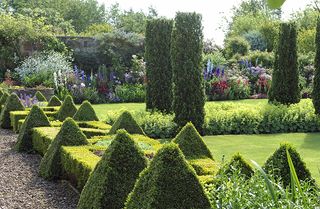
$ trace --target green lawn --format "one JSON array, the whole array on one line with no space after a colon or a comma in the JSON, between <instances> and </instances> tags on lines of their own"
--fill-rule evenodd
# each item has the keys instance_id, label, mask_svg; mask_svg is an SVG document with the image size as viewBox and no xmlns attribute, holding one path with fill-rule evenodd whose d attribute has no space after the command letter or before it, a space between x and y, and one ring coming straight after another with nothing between
<instances>
[{"instance_id":1,"label":"green lawn","mask_svg":"<svg viewBox=\"0 0 320 209\"><path fill-rule=\"evenodd\" d=\"M239 152L248 160L253 160L257 162L261 165L265 162L268 157L275 151L281 142L288 142L294 145L304 161L311 172L313 177L320 183L320 133L291 133L287 134L281 134L259 135L233 135L205 136L204 139L207 145L213 154L215 159L221 162L223 155L225 160L229 160L234 153Z\"/></svg>"}]
</instances>

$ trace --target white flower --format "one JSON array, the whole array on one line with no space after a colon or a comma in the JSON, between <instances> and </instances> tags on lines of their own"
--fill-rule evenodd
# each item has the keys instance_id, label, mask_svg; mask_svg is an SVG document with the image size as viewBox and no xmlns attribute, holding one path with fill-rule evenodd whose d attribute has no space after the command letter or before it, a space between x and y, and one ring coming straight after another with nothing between
<instances>
[{"instance_id":1,"label":"white flower","mask_svg":"<svg viewBox=\"0 0 320 209\"><path fill-rule=\"evenodd\" d=\"M79 85L83 88L86 86L84 85L86 84L82 83Z\"/></svg>"}]
</instances>

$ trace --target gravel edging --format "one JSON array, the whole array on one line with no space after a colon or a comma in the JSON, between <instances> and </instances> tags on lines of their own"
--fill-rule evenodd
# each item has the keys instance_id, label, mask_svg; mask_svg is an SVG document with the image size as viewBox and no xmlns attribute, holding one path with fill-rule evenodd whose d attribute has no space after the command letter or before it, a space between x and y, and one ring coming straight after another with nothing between
<instances>
[{"instance_id":1,"label":"gravel edging","mask_svg":"<svg viewBox=\"0 0 320 209\"><path fill-rule=\"evenodd\" d=\"M47 181L38 176L38 170L41 158L41 156L34 154L19 153L13 150L12 149L18 136L12 132L13 131L0 129L0 209L54 209L75 209L80 195L72 189L68 182L64 181L57 181L53 182Z\"/></svg>"}]
</instances>

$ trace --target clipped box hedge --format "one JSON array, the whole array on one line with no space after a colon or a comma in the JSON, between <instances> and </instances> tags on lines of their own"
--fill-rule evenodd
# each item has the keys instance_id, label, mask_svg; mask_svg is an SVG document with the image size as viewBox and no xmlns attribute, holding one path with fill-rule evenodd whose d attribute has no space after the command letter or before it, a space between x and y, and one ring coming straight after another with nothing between
<instances>
[{"instance_id":1,"label":"clipped box hedge","mask_svg":"<svg viewBox=\"0 0 320 209\"><path fill-rule=\"evenodd\" d=\"M34 128L32 132L32 139L33 149L41 155L43 156L46 152L49 146L54 139L57 134L58 134L59 130L58 128L52 127L36 127L38 128Z\"/></svg>"}]
</instances>

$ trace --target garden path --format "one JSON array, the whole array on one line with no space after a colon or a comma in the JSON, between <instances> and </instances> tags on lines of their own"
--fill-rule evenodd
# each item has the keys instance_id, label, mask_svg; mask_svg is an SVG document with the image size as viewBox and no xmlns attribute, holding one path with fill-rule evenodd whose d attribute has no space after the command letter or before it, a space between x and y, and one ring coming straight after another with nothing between
<instances>
[{"instance_id":1,"label":"garden path","mask_svg":"<svg viewBox=\"0 0 320 209\"><path fill-rule=\"evenodd\" d=\"M79 196L69 185L68 183L63 181L55 182L49 182L38 176L38 169L41 158L39 155L32 154L18 153L12 149L17 139L17 135L12 133L12 131L0 129L0 209L67 209L76 208L76 206Z\"/></svg>"}]
</instances>

